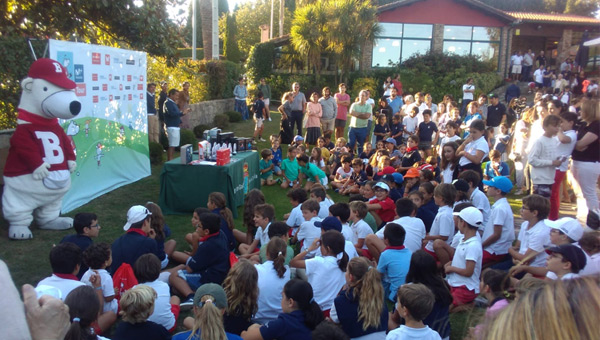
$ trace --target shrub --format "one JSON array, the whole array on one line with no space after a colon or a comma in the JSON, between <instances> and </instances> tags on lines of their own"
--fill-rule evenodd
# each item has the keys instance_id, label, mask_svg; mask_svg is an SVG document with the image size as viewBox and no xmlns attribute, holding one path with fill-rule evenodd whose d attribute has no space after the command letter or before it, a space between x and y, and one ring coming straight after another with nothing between
<instances>
[{"instance_id":1,"label":"shrub","mask_svg":"<svg viewBox=\"0 0 600 340\"><path fill-rule=\"evenodd\" d=\"M224 114L228 116L229 122L234 123L236 123L242 121L242 114L236 111L228 111L224 113Z\"/></svg>"},{"instance_id":2,"label":"shrub","mask_svg":"<svg viewBox=\"0 0 600 340\"><path fill-rule=\"evenodd\" d=\"M263 77L268 77L271 75L274 58L274 50L275 46L271 41L266 43L260 43L252 46L250 51L247 64L248 76L252 82L257 83Z\"/></svg>"},{"instance_id":3,"label":"shrub","mask_svg":"<svg viewBox=\"0 0 600 340\"><path fill-rule=\"evenodd\" d=\"M192 145L195 151L197 148L197 140L195 135L194 132L188 129L181 129L180 134L180 145L191 144L193 144Z\"/></svg>"},{"instance_id":4,"label":"shrub","mask_svg":"<svg viewBox=\"0 0 600 340\"><path fill-rule=\"evenodd\" d=\"M228 115L224 114L216 114L214 118L214 122L215 126L221 129L226 129L229 125L229 119Z\"/></svg>"},{"instance_id":5,"label":"shrub","mask_svg":"<svg viewBox=\"0 0 600 340\"><path fill-rule=\"evenodd\" d=\"M372 98L379 97L378 88L379 88L378 84L377 79L369 77L359 78L355 79L351 87L348 92L352 98L358 97L359 91L366 89L370 91Z\"/></svg>"},{"instance_id":6,"label":"shrub","mask_svg":"<svg viewBox=\"0 0 600 340\"><path fill-rule=\"evenodd\" d=\"M206 130L208 130L212 128L208 125L200 124L193 128L193 132L196 137L196 138L200 139L203 138L203 132Z\"/></svg>"},{"instance_id":7,"label":"shrub","mask_svg":"<svg viewBox=\"0 0 600 340\"><path fill-rule=\"evenodd\" d=\"M154 142L149 142L149 149L150 161L152 165L158 165L162 163L163 162L163 158L164 150L162 145L158 143Z\"/></svg>"}]
</instances>

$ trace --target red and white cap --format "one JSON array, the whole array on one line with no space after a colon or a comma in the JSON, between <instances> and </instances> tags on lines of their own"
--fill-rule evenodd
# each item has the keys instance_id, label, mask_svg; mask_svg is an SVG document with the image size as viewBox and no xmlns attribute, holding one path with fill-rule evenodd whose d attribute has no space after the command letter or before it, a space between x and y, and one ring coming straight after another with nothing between
<instances>
[{"instance_id":1,"label":"red and white cap","mask_svg":"<svg viewBox=\"0 0 600 340\"><path fill-rule=\"evenodd\" d=\"M67 72L65 68L57 61L52 59L44 58L40 58L34 62L31 66L27 75L29 77L37 79L43 79L55 85L65 89L74 89L76 86L75 82L68 78Z\"/></svg>"}]
</instances>

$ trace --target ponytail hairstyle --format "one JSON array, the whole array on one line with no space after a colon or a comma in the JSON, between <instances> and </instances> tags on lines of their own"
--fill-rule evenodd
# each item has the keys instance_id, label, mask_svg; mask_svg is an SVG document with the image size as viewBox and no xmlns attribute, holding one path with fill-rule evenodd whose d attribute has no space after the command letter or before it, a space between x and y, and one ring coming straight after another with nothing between
<instances>
[{"instance_id":1,"label":"ponytail hairstyle","mask_svg":"<svg viewBox=\"0 0 600 340\"><path fill-rule=\"evenodd\" d=\"M150 226L154 230L156 234L156 238L159 240L165 240L164 226L165 222L162 212L161 208L156 204L152 202L147 202L145 206L148 210L152 213Z\"/></svg>"},{"instance_id":2,"label":"ponytail hairstyle","mask_svg":"<svg viewBox=\"0 0 600 340\"><path fill-rule=\"evenodd\" d=\"M481 280L485 286L489 287L492 294L497 298L504 297L504 298L509 297L508 291L510 284L510 278L507 272L495 269L487 268L481 275Z\"/></svg>"},{"instance_id":3,"label":"ponytail hairstyle","mask_svg":"<svg viewBox=\"0 0 600 340\"><path fill-rule=\"evenodd\" d=\"M292 279L285 284L283 291L286 297L293 300L297 309L304 312L305 320L305 324L310 330L314 330L318 324L324 320L323 314L318 303L315 302L313 296L313 290L311 285L306 281L298 279Z\"/></svg>"},{"instance_id":4,"label":"ponytail hairstyle","mask_svg":"<svg viewBox=\"0 0 600 340\"><path fill-rule=\"evenodd\" d=\"M252 263L245 259L240 259L230 270L223 283L223 288L227 296L227 314L231 316L241 316L248 320L252 318L257 311L258 307L258 272Z\"/></svg>"},{"instance_id":5,"label":"ponytail hairstyle","mask_svg":"<svg viewBox=\"0 0 600 340\"><path fill-rule=\"evenodd\" d=\"M230 230L234 230L234 223L232 211L227 207L226 199L224 194L220 192L213 192L208 196L208 200L214 205L216 209L219 209L219 214L226 222Z\"/></svg>"},{"instance_id":6,"label":"ponytail hairstyle","mask_svg":"<svg viewBox=\"0 0 600 340\"><path fill-rule=\"evenodd\" d=\"M349 261L347 268L348 272L352 275L353 281L349 283L349 288L353 289L354 300L358 299L358 321L362 323L362 327L365 332L370 327L379 328L381 321L381 315L384 304L384 293L380 274L377 269L372 267L364 257L356 257Z\"/></svg>"},{"instance_id":7,"label":"ponytail hairstyle","mask_svg":"<svg viewBox=\"0 0 600 340\"><path fill-rule=\"evenodd\" d=\"M201 335L200 339L228 340L223 325L223 311L215 305L215 297L209 295L205 295L200 298L199 306L194 306L194 316L195 322L191 333L187 340L192 340L199 329L201 330Z\"/></svg>"},{"instance_id":8,"label":"ponytail hairstyle","mask_svg":"<svg viewBox=\"0 0 600 340\"><path fill-rule=\"evenodd\" d=\"M329 230L321 235L321 245L326 248L327 248L330 254L338 259L337 263L341 271L345 273L349 258L345 251L345 240L343 236L339 231L333 230Z\"/></svg>"},{"instance_id":9,"label":"ponytail hairstyle","mask_svg":"<svg viewBox=\"0 0 600 340\"><path fill-rule=\"evenodd\" d=\"M283 278L286 271L285 264L286 250L287 252L287 245L285 241L279 237L275 237L270 240L267 245L267 258L273 261L273 265L276 272L279 278Z\"/></svg>"},{"instance_id":10,"label":"ponytail hairstyle","mask_svg":"<svg viewBox=\"0 0 600 340\"><path fill-rule=\"evenodd\" d=\"M98 299L94 289L90 286L85 285L78 287L70 292L67 296L64 302L69 308L69 313L71 324L64 340L79 340L98 339L91 331L91 324L97 319L98 311L100 307Z\"/></svg>"}]
</instances>

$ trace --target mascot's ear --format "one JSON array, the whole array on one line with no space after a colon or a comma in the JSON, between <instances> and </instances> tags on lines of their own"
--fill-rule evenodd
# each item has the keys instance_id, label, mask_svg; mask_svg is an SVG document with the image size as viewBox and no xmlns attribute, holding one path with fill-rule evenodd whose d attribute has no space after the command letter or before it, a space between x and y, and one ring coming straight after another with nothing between
<instances>
[{"instance_id":1,"label":"mascot's ear","mask_svg":"<svg viewBox=\"0 0 600 340\"><path fill-rule=\"evenodd\" d=\"M21 86L25 92L26 91L31 92L32 90L34 78L28 77L21 81Z\"/></svg>"}]
</instances>

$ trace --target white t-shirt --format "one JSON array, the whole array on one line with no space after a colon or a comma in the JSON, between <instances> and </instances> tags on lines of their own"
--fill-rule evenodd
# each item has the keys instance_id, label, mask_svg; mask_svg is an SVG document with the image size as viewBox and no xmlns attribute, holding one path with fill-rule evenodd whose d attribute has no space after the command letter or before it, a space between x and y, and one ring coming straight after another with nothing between
<instances>
[{"instance_id":1,"label":"white t-shirt","mask_svg":"<svg viewBox=\"0 0 600 340\"><path fill-rule=\"evenodd\" d=\"M543 79L544 71L539 69L538 69L534 72L533 77L534 75L534 81L537 83L543 83Z\"/></svg>"},{"instance_id":2,"label":"white t-shirt","mask_svg":"<svg viewBox=\"0 0 600 340\"><path fill-rule=\"evenodd\" d=\"M592 275L596 275L600 274L600 253L592 254L594 255L590 256L584 251L584 252L586 256L586 265L579 273L579 275L584 276Z\"/></svg>"},{"instance_id":3,"label":"white t-shirt","mask_svg":"<svg viewBox=\"0 0 600 340\"><path fill-rule=\"evenodd\" d=\"M262 246L266 246L269 241L268 230L271 223L269 223L264 229L261 227L257 226L257 229L255 235L255 240L259 240L260 245Z\"/></svg>"},{"instance_id":4,"label":"white t-shirt","mask_svg":"<svg viewBox=\"0 0 600 340\"><path fill-rule=\"evenodd\" d=\"M547 255L544 249L551 244L550 239L550 229L542 220L537 223L528 230L529 224L526 220L522 223L518 238L520 245L519 254L526 254L527 248L539 253L533 258L529 266L538 267L545 267Z\"/></svg>"},{"instance_id":5,"label":"white t-shirt","mask_svg":"<svg viewBox=\"0 0 600 340\"><path fill-rule=\"evenodd\" d=\"M40 281L36 287L44 285L54 287L58 289L61 293L61 300L64 301L68 294L74 289L80 286L86 285L84 283L76 280L68 279L64 279L59 277L54 274L51 276L46 278Z\"/></svg>"},{"instance_id":6,"label":"white t-shirt","mask_svg":"<svg viewBox=\"0 0 600 340\"><path fill-rule=\"evenodd\" d=\"M157 292L157 296L154 307L154 311L148 320L156 323L162 325L165 329L169 330L174 327L176 322L175 317L171 309L171 305L170 300L171 297L170 292L170 288L168 284L159 280L154 280L156 281L141 283L144 285L148 286L152 288Z\"/></svg>"},{"instance_id":7,"label":"white t-shirt","mask_svg":"<svg viewBox=\"0 0 600 340\"><path fill-rule=\"evenodd\" d=\"M402 325L398 328L393 330L388 333L385 339L388 340L411 340L415 339L424 340L441 340L439 333L425 325L425 328L415 328L409 327L405 325Z\"/></svg>"},{"instance_id":8,"label":"white t-shirt","mask_svg":"<svg viewBox=\"0 0 600 340\"><path fill-rule=\"evenodd\" d=\"M403 118L403 124L406 131L414 133L419 123L419 119L417 115L414 116L416 117L410 117L410 114L406 114L408 115ZM407 138L410 136L408 133L404 133L404 137Z\"/></svg>"},{"instance_id":9,"label":"white t-shirt","mask_svg":"<svg viewBox=\"0 0 600 340\"><path fill-rule=\"evenodd\" d=\"M512 210L506 198L502 198L497 200L492 207L489 221L485 226L482 238L484 241L493 234L495 225L502 225L502 231L499 239L495 242L484 248L484 249L490 253L499 255L508 253L508 250L512 245L515 238L514 225L514 218Z\"/></svg>"},{"instance_id":10,"label":"white t-shirt","mask_svg":"<svg viewBox=\"0 0 600 340\"><path fill-rule=\"evenodd\" d=\"M426 229L421 219L414 217L404 216L390 222L388 223L394 223L398 224L403 227L406 233L404 244L404 246L408 249L413 253L422 248L422 241L426 235ZM376 232L376 234L379 239L384 240L384 234L385 226Z\"/></svg>"},{"instance_id":11,"label":"white t-shirt","mask_svg":"<svg viewBox=\"0 0 600 340\"><path fill-rule=\"evenodd\" d=\"M96 270L100 276L101 280L101 285L104 298L108 297L115 296L115 293L113 285L113 281L111 276L109 272L104 269L100 269ZM114 299L110 302L104 302L103 313L109 311L118 312L118 303L116 299ZM90 283L89 278L94 274L94 270L88 269L82 277L80 281L87 285L92 286L91 281Z\"/></svg>"},{"instance_id":12,"label":"white t-shirt","mask_svg":"<svg viewBox=\"0 0 600 340\"><path fill-rule=\"evenodd\" d=\"M448 184L452 184L454 171L455 170L451 169L451 164L447 164L449 165L442 171L442 183Z\"/></svg>"},{"instance_id":13,"label":"white t-shirt","mask_svg":"<svg viewBox=\"0 0 600 340\"><path fill-rule=\"evenodd\" d=\"M512 65L521 65L523 61L523 56L518 55L514 55L511 57L511 61Z\"/></svg>"},{"instance_id":14,"label":"white t-shirt","mask_svg":"<svg viewBox=\"0 0 600 340\"><path fill-rule=\"evenodd\" d=\"M472 202L474 206L482 212L483 218L483 224L480 229L482 232L488 222L491 210L489 200L485 194L476 187L473 191L470 197Z\"/></svg>"},{"instance_id":15,"label":"white t-shirt","mask_svg":"<svg viewBox=\"0 0 600 340\"><path fill-rule=\"evenodd\" d=\"M319 305L322 311L332 309L333 301L346 282L344 272L339 268L337 258L333 256L327 256L323 257L316 257L305 261L307 278L313 289L313 295L314 299Z\"/></svg>"},{"instance_id":16,"label":"white t-shirt","mask_svg":"<svg viewBox=\"0 0 600 340\"><path fill-rule=\"evenodd\" d=\"M353 173L353 169L351 166L348 172L344 171L343 167L341 165L336 171L336 172L341 180L346 180L344 179L350 178Z\"/></svg>"},{"instance_id":17,"label":"white t-shirt","mask_svg":"<svg viewBox=\"0 0 600 340\"><path fill-rule=\"evenodd\" d=\"M489 146L487 142L483 136L478 139L473 141L472 141L465 146L464 151L472 155L476 155L477 151L480 150L484 153L484 158L489 152ZM459 160L459 163L462 167L473 162L469 160L464 156L462 156Z\"/></svg>"},{"instance_id":18,"label":"white t-shirt","mask_svg":"<svg viewBox=\"0 0 600 340\"><path fill-rule=\"evenodd\" d=\"M463 239L458 245L455 252L452 262L452 266L455 267L465 269L467 261L475 261L475 267L472 275L469 277L462 276L454 272L447 275L447 280L450 286L455 287L459 287L465 285L467 289L472 290L476 293L479 293L480 281L483 251L479 237L474 236L466 240Z\"/></svg>"},{"instance_id":19,"label":"white t-shirt","mask_svg":"<svg viewBox=\"0 0 600 340\"><path fill-rule=\"evenodd\" d=\"M321 233L321 229L315 226L314 222L321 221L322 219L318 217L313 217L310 221L306 221L301 225L297 235L298 241L303 241L301 251L306 251L310 246L313 242L315 238L320 238ZM314 252L308 254L312 255Z\"/></svg>"},{"instance_id":20,"label":"white t-shirt","mask_svg":"<svg viewBox=\"0 0 600 340\"><path fill-rule=\"evenodd\" d=\"M353 233L353 232L349 224L347 223L343 223L342 226L342 231L341 231L346 241L352 241Z\"/></svg>"},{"instance_id":21,"label":"white t-shirt","mask_svg":"<svg viewBox=\"0 0 600 340\"><path fill-rule=\"evenodd\" d=\"M448 143L451 142L460 140L460 137L456 135L450 137L446 135L441 139L439 151L439 156L442 157L443 150L443 146Z\"/></svg>"},{"instance_id":22,"label":"white t-shirt","mask_svg":"<svg viewBox=\"0 0 600 340\"><path fill-rule=\"evenodd\" d=\"M347 240L345 241L344 250L349 258L349 260L355 257L359 256L354 245L351 241ZM320 247L316 249L315 256L321 256L322 258L322 255Z\"/></svg>"},{"instance_id":23,"label":"white t-shirt","mask_svg":"<svg viewBox=\"0 0 600 340\"><path fill-rule=\"evenodd\" d=\"M448 238L445 242L449 245L451 244L455 229L453 217L452 212L452 208L448 206L443 206L438 209L438 212L435 217L429 234L433 236L447 236ZM434 241L430 241L426 244L425 248L432 252L434 251L433 246Z\"/></svg>"},{"instance_id":24,"label":"white t-shirt","mask_svg":"<svg viewBox=\"0 0 600 340\"><path fill-rule=\"evenodd\" d=\"M474 92L465 92L465 90L473 90L475 89L475 85L473 84L464 84L462 90L463 88L463 100L473 100L474 96Z\"/></svg>"},{"instance_id":25,"label":"white t-shirt","mask_svg":"<svg viewBox=\"0 0 600 340\"><path fill-rule=\"evenodd\" d=\"M559 156L566 156L566 158L559 167L556 168L560 171L565 172L568 170L569 161L573 150L577 141L577 135L575 130L568 130L563 133L572 140L568 143L561 143L557 136L554 137L557 143L557 147L556 154Z\"/></svg>"},{"instance_id":26,"label":"white t-shirt","mask_svg":"<svg viewBox=\"0 0 600 340\"><path fill-rule=\"evenodd\" d=\"M365 103L371 105L372 109L375 105L375 102L373 98L368 98L370 99L367 99ZM368 121L372 121L373 119L373 114L371 114L368 119ZM373 111L369 112L372 113L372 112Z\"/></svg>"},{"instance_id":27,"label":"white t-shirt","mask_svg":"<svg viewBox=\"0 0 600 340\"><path fill-rule=\"evenodd\" d=\"M333 203L332 201L326 198L326 199L320 202L319 201L320 209L318 215L319 218L323 219L329 216L329 208Z\"/></svg>"},{"instance_id":28,"label":"white t-shirt","mask_svg":"<svg viewBox=\"0 0 600 340\"><path fill-rule=\"evenodd\" d=\"M297 205L299 206L294 207L291 211L289 216L287 220L286 219L286 224L290 227L298 227L305 221L302 214L301 208L302 204Z\"/></svg>"},{"instance_id":29,"label":"white t-shirt","mask_svg":"<svg viewBox=\"0 0 600 340\"><path fill-rule=\"evenodd\" d=\"M371 227L362 219L351 225L351 228L353 232L352 241L353 244L356 245L359 239L365 239L367 235L372 234L373 234L373 229L372 231ZM363 245L362 249L367 249L366 242L364 242Z\"/></svg>"},{"instance_id":30,"label":"white t-shirt","mask_svg":"<svg viewBox=\"0 0 600 340\"><path fill-rule=\"evenodd\" d=\"M258 286L259 290L258 301L258 310L255 315L255 319L258 319L262 322L276 319L279 314L283 312L281 306L281 293L285 284L290 280L290 270L288 266L285 266L286 270L282 278L279 277L275 269L272 261L268 260L261 264L256 264L255 267L258 273Z\"/></svg>"}]
</instances>

